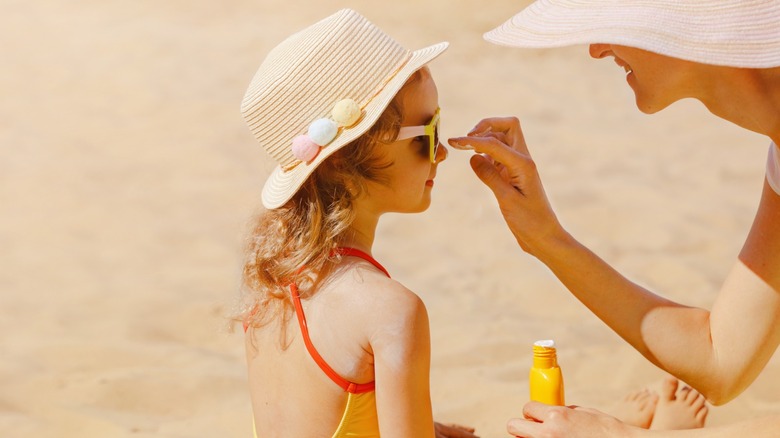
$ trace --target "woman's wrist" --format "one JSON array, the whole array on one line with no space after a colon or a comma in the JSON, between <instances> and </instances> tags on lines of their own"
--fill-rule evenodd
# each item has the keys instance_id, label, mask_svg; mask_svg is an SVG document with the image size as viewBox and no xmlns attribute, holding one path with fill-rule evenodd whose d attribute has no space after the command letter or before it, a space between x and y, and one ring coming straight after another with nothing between
<instances>
[{"instance_id":1,"label":"woman's wrist","mask_svg":"<svg viewBox=\"0 0 780 438\"><path fill-rule=\"evenodd\" d=\"M574 246L579 245L575 238L565 230L562 226L559 225L545 233L539 233L532 239L522 242L518 238L518 241L525 251L547 265L567 253Z\"/></svg>"}]
</instances>

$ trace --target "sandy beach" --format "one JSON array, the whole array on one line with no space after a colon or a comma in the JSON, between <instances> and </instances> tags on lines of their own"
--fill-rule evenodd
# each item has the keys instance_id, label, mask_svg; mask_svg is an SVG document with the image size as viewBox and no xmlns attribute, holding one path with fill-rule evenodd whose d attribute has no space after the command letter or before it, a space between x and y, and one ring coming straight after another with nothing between
<instances>
[{"instance_id":1,"label":"sandy beach","mask_svg":"<svg viewBox=\"0 0 780 438\"><path fill-rule=\"evenodd\" d=\"M550 50L518 50L491 45L480 37L529 1L301 1L293 0L167 1L5 0L0 18L0 45L5 65L0 71L0 371L0 435L4 438L149 437L251 437L251 410L246 385L242 334L229 332L227 317L237 293L246 224L260 208L260 190L272 164L242 122L238 107L246 87L265 54L283 38L344 6L354 7L411 49L449 40L452 48L430 66L440 91L444 137L462 135L484 116L518 115L554 208L565 228L628 277L678 302L709 308L750 227L761 191L768 140L716 118L697 102L683 101L652 117L637 111L623 72L610 61L593 61L584 46ZM533 340L555 338L566 383L567 402L608 410L628 392L654 383L664 375L578 303L542 263L523 253L504 224L492 195L468 167L469 152L450 151L449 159L439 167L431 210L421 215L388 215L381 224L373 253L394 276L424 299L430 316L432 341L432 394L435 419L475 426L482 437L504 437L506 419L519 415L528 397L527 377ZM733 402L710 410L709 425L780 412L780 359L776 354L756 382Z\"/></svg>"}]
</instances>

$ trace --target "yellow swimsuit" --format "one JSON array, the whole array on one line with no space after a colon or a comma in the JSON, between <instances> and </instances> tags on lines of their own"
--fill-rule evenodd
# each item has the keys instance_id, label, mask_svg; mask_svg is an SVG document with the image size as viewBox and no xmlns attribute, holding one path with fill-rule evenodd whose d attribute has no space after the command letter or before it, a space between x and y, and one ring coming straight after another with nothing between
<instances>
[{"instance_id":1,"label":"yellow swimsuit","mask_svg":"<svg viewBox=\"0 0 780 438\"><path fill-rule=\"evenodd\" d=\"M339 375L325 362L311 342L305 317L300 301L297 285L293 282L290 286L293 302L305 345L310 355L321 369L331 380L344 389L348 393L346 407L337 430L333 433L333 438L374 438L379 437L378 421L376 408L375 381L363 384L358 384L348 381ZM353 248L339 248L336 253L346 256L355 256L368 261L389 276L388 271L368 254ZM258 437L255 429L255 438Z\"/></svg>"}]
</instances>

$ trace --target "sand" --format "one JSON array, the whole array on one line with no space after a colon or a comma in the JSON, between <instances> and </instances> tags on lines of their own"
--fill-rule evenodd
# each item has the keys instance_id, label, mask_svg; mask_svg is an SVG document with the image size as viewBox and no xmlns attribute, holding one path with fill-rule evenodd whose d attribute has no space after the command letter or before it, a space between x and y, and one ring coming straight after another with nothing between
<instances>
[{"instance_id":1,"label":"sand","mask_svg":"<svg viewBox=\"0 0 780 438\"><path fill-rule=\"evenodd\" d=\"M244 90L267 50L290 33L351 4L410 48L450 40L452 48L431 66L440 91L445 136L461 135L486 115L518 115L559 219L574 235L632 279L685 304L709 307L749 228L761 188L767 140L712 117L696 102L681 102L652 117L637 112L621 70L608 61L590 60L584 47L527 51L491 46L480 35L528 3L515 1L271 1L31 1L5 0L0 17L0 45L5 66L0 70L0 334L0 435L5 438L50 437L248 437L251 429L241 335L227 331L225 318L237 293L245 224L258 209L260 189L271 165L242 122L238 109ZM531 342L545 338L556 339L567 386L567 402L607 409L628 391L653 383L663 375L570 296L545 267L519 249L503 222L490 192L471 174L467 152L454 151L440 168L430 211L416 216L388 215L381 224L374 253L395 277L424 298L430 313L432 340L432 395L436 419L474 425L483 437L506 437L504 424L526 403ZM751 388L734 401L710 412L711 425L780 411L780 362L775 356Z\"/></svg>"}]
</instances>

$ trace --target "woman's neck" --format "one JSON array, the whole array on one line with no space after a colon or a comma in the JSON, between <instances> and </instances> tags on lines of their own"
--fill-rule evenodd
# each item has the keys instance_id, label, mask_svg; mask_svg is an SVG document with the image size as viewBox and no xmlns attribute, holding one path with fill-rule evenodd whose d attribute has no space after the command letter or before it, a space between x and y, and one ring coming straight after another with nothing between
<instances>
[{"instance_id":1,"label":"woman's neck","mask_svg":"<svg viewBox=\"0 0 780 438\"><path fill-rule=\"evenodd\" d=\"M709 81L703 81L701 100L714 115L730 121L744 128L770 137L776 144L780 142L780 68L764 69L744 69L721 67L713 67L714 74L709 75Z\"/></svg>"}]
</instances>

